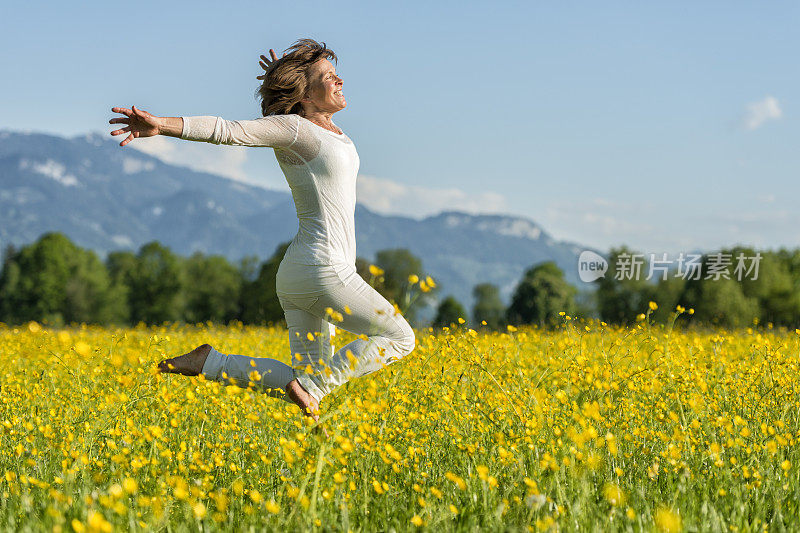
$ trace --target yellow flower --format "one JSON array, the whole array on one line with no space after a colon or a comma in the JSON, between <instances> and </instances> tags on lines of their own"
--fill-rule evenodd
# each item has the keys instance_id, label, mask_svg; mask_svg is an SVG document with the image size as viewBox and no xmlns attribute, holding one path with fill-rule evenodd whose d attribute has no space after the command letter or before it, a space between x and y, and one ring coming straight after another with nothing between
<instances>
[{"instance_id":1,"label":"yellow flower","mask_svg":"<svg viewBox=\"0 0 800 533\"><path fill-rule=\"evenodd\" d=\"M370 265L369 268L369 272L374 276L379 276L384 274L384 270L379 267L375 265Z\"/></svg>"},{"instance_id":2,"label":"yellow flower","mask_svg":"<svg viewBox=\"0 0 800 533\"><path fill-rule=\"evenodd\" d=\"M116 498L120 498L124 494L123 487L119 484L115 483L109 487L109 492L112 496Z\"/></svg>"},{"instance_id":3,"label":"yellow flower","mask_svg":"<svg viewBox=\"0 0 800 533\"><path fill-rule=\"evenodd\" d=\"M90 511L88 515L88 521L89 529L95 531L101 531L105 533L110 533L113 529L111 523L106 520L100 512L94 511Z\"/></svg>"},{"instance_id":4,"label":"yellow flower","mask_svg":"<svg viewBox=\"0 0 800 533\"><path fill-rule=\"evenodd\" d=\"M280 510L279 506L272 500L268 501L270 502L266 502L265 507L267 511L273 514L277 514Z\"/></svg>"},{"instance_id":5,"label":"yellow flower","mask_svg":"<svg viewBox=\"0 0 800 533\"><path fill-rule=\"evenodd\" d=\"M606 499L610 504L614 506L618 506L624 504L626 500L626 496L624 492L620 487L615 484L611 483L606 483L603 488L603 494Z\"/></svg>"},{"instance_id":6,"label":"yellow flower","mask_svg":"<svg viewBox=\"0 0 800 533\"><path fill-rule=\"evenodd\" d=\"M423 525L424 522L420 516L415 514L410 520L412 524L419 527Z\"/></svg>"},{"instance_id":7,"label":"yellow flower","mask_svg":"<svg viewBox=\"0 0 800 533\"><path fill-rule=\"evenodd\" d=\"M661 507L655 514L655 523L659 530L665 533L676 533L681 531L682 525L680 515L665 507Z\"/></svg>"},{"instance_id":8,"label":"yellow flower","mask_svg":"<svg viewBox=\"0 0 800 533\"><path fill-rule=\"evenodd\" d=\"M327 315L330 316L333 321L337 321L341 322L343 319L343 315L330 307L327 307L325 310Z\"/></svg>"},{"instance_id":9,"label":"yellow flower","mask_svg":"<svg viewBox=\"0 0 800 533\"><path fill-rule=\"evenodd\" d=\"M650 301L648 305L650 310L655 311L658 307L656 303L657 302Z\"/></svg>"},{"instance_id":10,"label":"yellow flower","mask_svg":"<svg viewBox=\"0 0 800 533\"><path fill-rule=\"evenodd\" d=\"M71 525L75 533L83 533L87 530L86 529L83 523L76 519L71 520Z\"/></svg>"},{"instance_id":11,"label":"yellow flower","mask_svg":"<svg viewBox=\"0 0 800 533\"><path fill-rule=\"evenodd\" d=\"M446 478L456 484L459 489L464 490L466 489L466 484L464 480L459 476L453 473L448 471L445 475Z\"/></svg>"},{"instance_id":12,"label":"yellow flower","mask_svg":"<svg viewBox=\"0 0 800 533\"><path fill-rule=\"evenodd\" d=\"M423 280L424 281L420 281L419 285L422 292L426 292L430 291L430 289L427 283Z\"/></svg>"},{"instance_id":13,"label":"yellow flower","mask_svg":"<svg viewBox=\"0 0 800 533\"><path fill-rule=\"evenodd\" d=\"M195 516L200 519L201 519L205 517L207 513L207 509L205 505L201 502L197 502L193 507L193 511Z\"/></svg>"},{"instance_id":14,"label":"yellow flower","mask_svg":"<svg viewBox=\"0 0 800 533\"><path fill-rule=\"evenodd\" d=\"M434 281L430 276L426 276L425 280L427 284L428 285L432 288L435 288L436 286L435 282Z\"/></svg>"},{"instance_id":15,"label":"yellow flower","mask_svg":"<svg viewBox=\"0 0 800 533\"><path fill-rule=\"evenodd\" d=\"M88 357L91 353L91 346L83 341L78 341L74 347L75 351L80 355L84 357Z\"/></svg>"},{"instance_id":16,"label":"yellow flower","mask_svg":"<svg viewBox=\"0 0 800 533\"><path fill-rule=\"evenodd\" d=\"M408 278L408 282L413 285L414 284L415 284L419 281L419 277L415 274L411 274Z\"/></svg>"},{"instance_id":17,"label":"yellow flower","mask_svg":"<svg viewBox=\"0 0 800 533\"><path fill-rule=\"evenodd\" d=\"M252 489L249 491L250 497L254 503L258 503L262 501L262 497L259 491L255 489Z\"/></svg>"}]
</instances>

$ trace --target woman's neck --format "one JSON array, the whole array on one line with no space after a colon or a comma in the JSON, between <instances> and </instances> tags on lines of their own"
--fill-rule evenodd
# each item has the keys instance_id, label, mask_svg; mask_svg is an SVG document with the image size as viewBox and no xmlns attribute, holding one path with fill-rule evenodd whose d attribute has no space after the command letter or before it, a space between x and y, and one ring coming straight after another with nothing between
<instances>
[{"instance_id":1,"label":"woman's neck","mask_svg":"<svg viewBox=\"0 0 800 533\"><path fill-rule=\"evenodd\" d=\"M315 123L320 126L335 132L339 134L339 130L332 122L332 117L333 113L328 112L316 111L307 112L303 110L300 113L301 116Z\"/></svg>"}]
</instances>

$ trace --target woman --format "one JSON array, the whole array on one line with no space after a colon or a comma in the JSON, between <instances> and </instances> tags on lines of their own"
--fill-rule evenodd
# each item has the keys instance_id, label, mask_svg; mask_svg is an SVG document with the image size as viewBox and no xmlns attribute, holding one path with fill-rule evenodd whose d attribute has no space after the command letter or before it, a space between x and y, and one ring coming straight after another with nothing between
<instances>
[{"instance_id":1,"label":"woman","mask_svg":"<svg viewBox=\"0 0 800 533\"><path fill-rule=\"evenodd\" d=\"M359 157L352 141L332 122L332 115L346 107L341 81L329 59L339 62L333 51L311 39L299 39L279 60L271 49L271 60L263 56L260 95L263 119L232 121L210 116L158 117L139 109L111 108L125 116L111 119L111 124L126 124L124 128L112 131L111 135L129 134L119 145L124 146L136 138L163 135L211 143L272 148L291 189L300 226L286 253L276 275L277 294L289 329L293 367L275 359L222 354L206 343L183 355L160 362L160 371L191 375L203 374L208 379L233 382L246 387L252 378L266 390L276 391L281 398L295 403L317 422L321 399L351 378L371 373L408 355L415 347L415 334L408 323L385 298L364 281L356 272L354 212ZM329 336L336 330L331 321L360 337L333 353Z\"/></svg>"}]
</instances>

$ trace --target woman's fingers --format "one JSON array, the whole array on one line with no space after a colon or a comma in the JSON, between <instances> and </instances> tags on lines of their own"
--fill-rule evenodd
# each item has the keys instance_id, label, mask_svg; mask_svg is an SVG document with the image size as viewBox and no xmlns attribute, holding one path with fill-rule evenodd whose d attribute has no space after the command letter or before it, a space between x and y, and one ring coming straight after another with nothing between
<instances>
[{"instance_id":1,"label":"woman's fingers","mask_svg":"<svg viewBox=\"0 0 800 533\"><path fill-rule=\"evenodd\" d=\"M130 109L118 107L113 107L111 112L119 113L123 114L129 117L133 113Z\"/></svg>"},{"instance_id":2,"label":"woman's fingers","mask_svg":"<svg viewBox=\"0 0 800 533\"><path fill-rule=\"evenodd\" d=\"M132 128L133 127L129 126L128 127L121 129L112 131L111 134L113 136L119 135L123 133L130 132L131 132Z\"/></svg>"},{"instance_id":3,"label":"woman's fingers","mask_svg":"<svg viewBox=\"0 0 800 533\"><path fill-rule=\"evenodd\" d=\"M120 146L124 146L130 142L134 138L134 134L132 132L129 136L120 143Z\"/></svg>"},{"instance_id":4,"label":"woman's fingers","mask_svg":"<svg viewBox=\"0 0 800 533\"><path fill-rule=\"evenodd\" d=\"M116 117L118 118L113 118L109 120L109 123L112 124L120 123L123 124L130 124L130 119L128 118Z\"/></svg>"},{"instance_id":5,"label":"woman's fingers","mask_svg":"<svg viewBox=\"0 0 800 533\"><path fill-rule=\"evenodd\" d=\"M260 59L259 64L264 71L268 71L277 60L278 62L278 57L273 49L269 49L269 53L272 59L267 58L264 54L260 55ZM255 77L259 80L263 80L266 78L266 74L263 74ZM285 57L287 53L283 53L283 57Z\"/></svg>"}]
</instances>

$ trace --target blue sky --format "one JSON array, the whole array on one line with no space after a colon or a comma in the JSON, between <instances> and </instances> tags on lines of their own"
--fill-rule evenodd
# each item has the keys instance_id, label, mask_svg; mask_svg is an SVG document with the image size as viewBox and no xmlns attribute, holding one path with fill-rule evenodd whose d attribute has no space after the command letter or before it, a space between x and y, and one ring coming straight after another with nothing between
<instances>
[{"instance_id":1,"label":"blue sky","mask_svg":"<svg viewBox=\"0 0 800 533\"><path fill-rule=\"evenodd\" d=\"M359 200L378 211L419 217L446 209L523 215L536 221L555 237L605 249L624 243L646 253L715 249L740 242L765 248L800 246L800 160L798 118L800 79L796 58L800 4L788 2L569 2L533 3L407 2L403 3L299 2L162 2L57 4L33 1L0 7L0 129L50 132L65 135L110 131L111 107L136 105L157 115L218 115L230 119L257 118L258 55L271 47L281 51L302 36L324 41L336 51L349 107L333 118L355 142L360 154ZM167 159L288 191L271 149L221 147L161 138L138 140L131 144Z\"/></svg>"}]
</instances>

